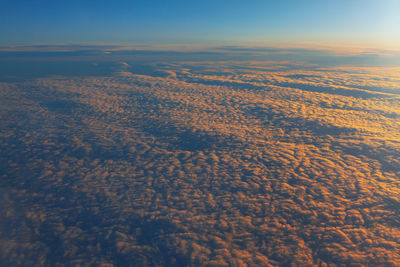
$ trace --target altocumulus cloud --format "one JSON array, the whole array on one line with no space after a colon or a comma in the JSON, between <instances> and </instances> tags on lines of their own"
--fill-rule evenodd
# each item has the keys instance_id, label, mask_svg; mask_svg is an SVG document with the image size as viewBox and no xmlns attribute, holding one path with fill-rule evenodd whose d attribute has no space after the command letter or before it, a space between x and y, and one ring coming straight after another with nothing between
<instances>
[{"instance_id":1,"label":"altocumulus cloud","mask_svg":"<svg viewBox=\"0 0 400 267\"><path fill-rule=\"evenodd\" d=\"M0 148L2 192L0 201L1 209L0 262L15 265L70 265L137 266L150 265L229 266L320 265L376 265L395 266L400 262L399 193L400 160L398 156L400 136L399 68L317 67L300 68L291 62L189 62L163 65L159 70L168 74L163 77L130 73L128 60L119 75L107 77L65 78L45 78L22 82L0 84Z\"/></svg>"}]
</instances>

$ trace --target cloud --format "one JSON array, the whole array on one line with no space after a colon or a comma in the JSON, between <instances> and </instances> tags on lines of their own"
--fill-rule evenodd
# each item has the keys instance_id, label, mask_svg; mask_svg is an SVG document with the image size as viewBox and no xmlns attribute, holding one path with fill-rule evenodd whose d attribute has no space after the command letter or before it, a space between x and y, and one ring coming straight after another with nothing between
<instances>
[{"instance_id":1,"label":"cloud","mask_svg":"<svg viewBox=\"0 0 400 267\"><path fill-rule=\"evenodd\" d=\"M400 236L398 210L400 165L398 154L400 148L398 92L394 88L399 85L397 68L336 67L326 68L315 66L299 68L292 62L185 62L159 66L159 71L169 70L170 76L158 76L133 74L104 77L46 78L16 83L0 83L0 149L2 189L0 204L4 211L1 216L0 255L1 262L16 265L92 264L97 265L210 265L229 266L241 265L260 266L293 265L378 265L395 266L400 260Z\"/></svg>"}]
</instances>

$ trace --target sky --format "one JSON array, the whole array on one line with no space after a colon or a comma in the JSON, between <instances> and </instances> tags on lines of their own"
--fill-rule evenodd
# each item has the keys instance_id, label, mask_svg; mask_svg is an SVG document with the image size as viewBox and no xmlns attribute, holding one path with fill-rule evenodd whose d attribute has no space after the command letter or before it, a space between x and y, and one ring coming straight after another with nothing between
<instances>
[{"instance_id":1,"label":"sky","mask_svg":"<svg viewBox=\"0 0 400 267\"><path fill-rule=\"evenodd\" d=\"M160 0L130 1L119 0L113 1L100 0L94 1L84 0L78 1L40 0L36 1L24 0L0 0L0 45L35 43L121 43L144 44L285 44L320 43L355 45L374 47L400 48L400 1L390 0L346 0L326 1L306 0L302 1L286 0L265 0L238 1L216 0L190 1L176 0L164 1Z\"/></svg>"}]
</instances>

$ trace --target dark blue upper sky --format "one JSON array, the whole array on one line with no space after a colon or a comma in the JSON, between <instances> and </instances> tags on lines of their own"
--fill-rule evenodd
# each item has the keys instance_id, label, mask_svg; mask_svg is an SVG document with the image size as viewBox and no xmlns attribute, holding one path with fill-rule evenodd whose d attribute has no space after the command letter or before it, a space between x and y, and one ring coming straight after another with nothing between
<instances>
[{"instance_id":1,"label":"dark blue upper sky","mask_svg":"<svg viewBox=\"0 0 400 267\"><path fill-rule=\"evenodd\" d=\"M308 0L254 0L244 1L210 0L194 1L172 0L148 0L144 1L104 0L91 1L87 0L50 1L46 0L0 0L0 44L85 42L104 43L177 44L181 43L190 44L252 44L258 43L275 44L284 43L288 44L308 42L396 47L400 45L400 0L338 0L334 1Z\"/></svg>"}]
</instances>

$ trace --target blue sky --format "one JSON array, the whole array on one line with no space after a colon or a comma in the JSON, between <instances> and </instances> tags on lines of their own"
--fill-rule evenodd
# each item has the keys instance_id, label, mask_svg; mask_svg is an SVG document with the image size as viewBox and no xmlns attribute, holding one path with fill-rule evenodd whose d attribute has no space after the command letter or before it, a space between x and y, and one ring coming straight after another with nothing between
<instances>
[{"instance_id":1,"label":"blue sky","mask_svg":"<svg viewBox=\"0 0 400 267\"><path fill-rule=\"evenodd\" d=\"M283 0L245 1L205 0L199 1L167 0L125 1L120 0L110 1L100 0L94 1L76 0L62 1L39 1L0 0L0 44L37 43L62 43L67 42L157 44L273 44L279 43L290 44L309 42L377 46L400 46L400 1L390 0L322 0L309 0L295 1Z\"/></svg>"}]
</instances>

